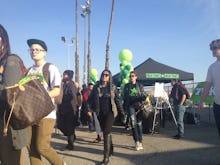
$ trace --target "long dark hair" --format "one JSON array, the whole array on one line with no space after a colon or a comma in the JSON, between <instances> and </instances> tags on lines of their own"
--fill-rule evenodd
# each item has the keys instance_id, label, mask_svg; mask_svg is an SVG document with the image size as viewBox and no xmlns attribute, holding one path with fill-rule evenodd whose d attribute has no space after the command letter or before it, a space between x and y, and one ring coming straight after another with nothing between
<instances>
[{"instance_id":1,"label":"long dark hair","mask_svg":"<svg viewBox=\"0 0 220 165\"><path fill-rule=\"evenodd\" d=\"M109 74L109 78L108 87L110 84L110 87L113 83L111 71L107 69L106 69L102 71L99 82L102 86L103 82L102 77L104 76L104 72L108 72Z\"/></svg>"},{"instance_id":2,"label":"long dark hair","mask_svg":"<svg viewBox=\"0 0 220 165\"><path fill-rule=\"evenodd\" d=\"M0 36L2 40L2 44L0 46L0 60L4 58L10 54L11 52L10 47L8 34L4 27L0 24Z\"/></svg>"}]
</instances>

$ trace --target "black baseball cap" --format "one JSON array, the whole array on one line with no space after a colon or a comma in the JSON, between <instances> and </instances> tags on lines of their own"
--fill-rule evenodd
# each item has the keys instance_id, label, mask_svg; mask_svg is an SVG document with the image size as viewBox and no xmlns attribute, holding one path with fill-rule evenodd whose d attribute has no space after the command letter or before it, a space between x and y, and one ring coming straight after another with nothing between
<instances>
[{"instance_id":1,"label":"black baseball cap","mask_svg":"<svg viewBox=\"0 0 220 165\"><path fill-rule=\"evenodd\" d=\"M37 39L29 39L28 38L27 43L30 48L33 44L38 44L42 46L45 51L47 51L47 46L45 42L41 40Z\"/></svg>"}]
</instances>

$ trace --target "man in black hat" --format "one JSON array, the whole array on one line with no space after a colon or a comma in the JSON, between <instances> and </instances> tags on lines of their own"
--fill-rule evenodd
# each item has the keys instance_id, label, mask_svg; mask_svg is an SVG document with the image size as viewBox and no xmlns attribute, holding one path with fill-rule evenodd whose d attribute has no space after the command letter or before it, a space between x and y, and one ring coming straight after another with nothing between
<instances>
[{"instance_id":1,"label":"man in black hat","mask_svg":"<svg viewBox=\"0 0 220 165\"><path fill-rule=\"evenodd\" d=\"M32 136L31 143L28 149L30 153L30 161L32 165L38 164L42 164L41 156L44 156L51 164L58 165L65 165L65 162L59 157L57 153L52 147L50 143L51 139L51 137L56 120L56 110L53 110L49 115L44 118L38 123L32 126ZM48 68L49 76L49 83L45 80L48 79L44 77L43 70L44 66L46 62L45 58L48 50L46 45L44 41L37 39L28 39L27 43L30 49L29 50L31 57L33 60L35 64L31 67L30 68L28 72L28 76L38 77L42 82L42 83L47 91L53 102L56 96L59 96L60 92L61 80L61 76L58 69L55 65L51 64L50 64Z\"/></svg>"},{"instance_id":2,"label":"man in black hat","mask_svg":"<svg viewBox=\"0 0 220 165\"><path fill-rule=\"evenodd\" d=\"M74 72L71 70L65 70L63 74L63 96L62 103L58 106L57 117L57 127L61 130L64 135L68 137L68 143L66 147L69 150L73 150L74 148L74 142L76 137L75 133L75 129L77 120L78 103L77 96L77 89L74 82L72 80Z\"/></svg>"}]
</instances>

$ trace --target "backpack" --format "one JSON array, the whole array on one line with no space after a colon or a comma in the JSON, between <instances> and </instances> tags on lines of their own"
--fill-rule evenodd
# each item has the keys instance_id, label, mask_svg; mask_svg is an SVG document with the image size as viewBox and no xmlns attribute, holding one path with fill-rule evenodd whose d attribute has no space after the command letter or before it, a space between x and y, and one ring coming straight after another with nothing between
<instances>
[{"instance_id":1,"label":"backpack","mask_svg":"<svg viewBox=\"0 0 220 165\"><path fill-rule=\"evenodd\" d=\"M50 63L46 63L43 67L42 71L43 69L43 75L49 87L51 88L50 79L49 66L52 64ZM60 105L62 103L63 93L63 83L61 82L60 90L60 94L53 99L55 99L55 103L58 105Z\"/></svg>"},{"instance_id":2,"label":"backpack","mask_svg":"<svg viewBox=\"0 0 220 165\"><path fill-rule=\"evenodd\" d=\"M186 99L190 99L190 94L188 90L185 86L184 84L180 83L179 84L180 86L184 91L186 95Z\"/></svg>"}]
</instances>

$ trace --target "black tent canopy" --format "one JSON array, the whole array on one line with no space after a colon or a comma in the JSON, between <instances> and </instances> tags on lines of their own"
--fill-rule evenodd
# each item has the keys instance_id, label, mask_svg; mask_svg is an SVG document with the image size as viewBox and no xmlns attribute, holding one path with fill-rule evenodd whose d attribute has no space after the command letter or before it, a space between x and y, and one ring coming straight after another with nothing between
<instances>
[{"instance_id":1,"label":"black tent canopy","mask_svg":"<svg viewBox=\"0 0 220 165\"><path fill-rule=\"evenodd\" d=\"M193 73L186 72L169 66L158 62L152 59L153 58L148 58L148 59L134 68L135 71L138 77L138 81L144 85L145 86L151 86L155 84L155 82L159 82L168 83L172 80L170 79L180 79L181 81L185 81L194 80L194 76ZM119 81L120 77L120 73L114 75L113 78L114 83L118 86L120 86L120 82Z\"/></svg>"}]
</instances>

